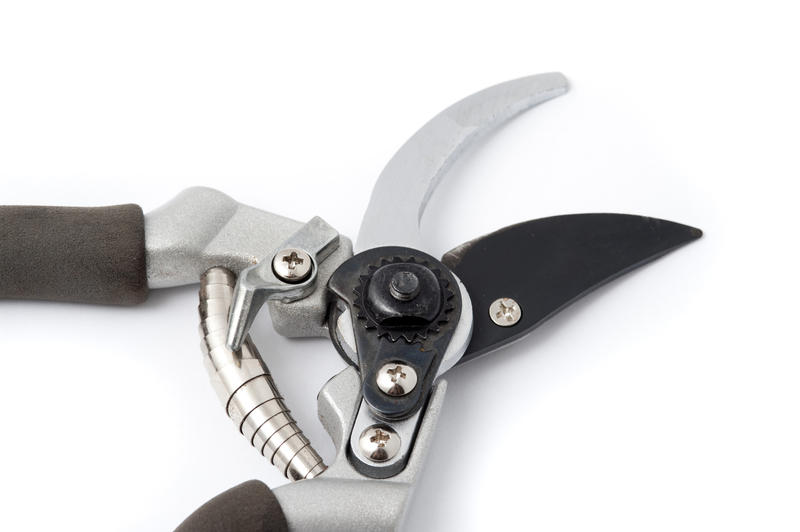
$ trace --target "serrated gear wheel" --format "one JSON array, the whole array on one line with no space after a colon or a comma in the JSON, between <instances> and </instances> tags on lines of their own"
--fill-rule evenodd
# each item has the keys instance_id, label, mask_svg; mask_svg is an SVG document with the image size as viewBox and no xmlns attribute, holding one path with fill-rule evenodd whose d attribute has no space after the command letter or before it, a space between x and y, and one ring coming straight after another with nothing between
<instances>
[{"instance_id":1,"label":"serrated gear wheel","mask_svg":"<svg viewBox=\"0 0 800 532\"><path fill-rule=\"evenodd\" d=\"M433 267L426 261L413 256L409 257L395 256L391 258L382 258L378 264L373 264L368 266L365 273L359 276L359 286L354 289L355 298L354 305L357 312L356 316L367 330L375 330L378 338L384 338L393 343L402 338L409 344L424 342L440 331L440 326L449 321L449 315L456 307L451 303L454 296L449 280L444 277L440 269ZM416 264L428 268L436 277L439 282L442 298L441 307L437 317L422 327L388 327L377 322L370 312L365 300L369 283L376 271L383 266L403 263Z\"/></svg>"}]
</instances>

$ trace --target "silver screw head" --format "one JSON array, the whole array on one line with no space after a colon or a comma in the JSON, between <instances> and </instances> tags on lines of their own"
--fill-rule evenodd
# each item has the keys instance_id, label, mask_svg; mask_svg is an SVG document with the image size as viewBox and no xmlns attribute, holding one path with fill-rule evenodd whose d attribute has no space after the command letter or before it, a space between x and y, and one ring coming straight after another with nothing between
<instances>
[{"instance_id":1,"label":"silver screw head","mask_svg":"<svg viewBox=\"0 0 800 532\"><path fill-rule=\"evenodd\" d=\"M407 394L413 390L417 383L417 375L414 369L407 365L400 363L393 363L383 365L378 372L376 380L379 389L388 395L393 396L402 396Z\"/></svg>"},{"instance_id":2,"label":"silver screw head","mask_svg":"<svg viewBox=\"0 0 800 532\"><path fill-rule=\"evenodd\" d=\"M312 269L312 262L310 256L302 250L289 248L278 252L273 259L272 264L273 270L276 276L282 281L289 283L298 283L303 281L309 277Z\"/></svg>"},{"instance_id":3,"label":"silver screw head","mask_svg":"<svg viewBox=\"0 0 800 532\"><path fill-rule=\"evenodd\" d=\"M360 450L364 457L375 462L385 462L395 457L399 451L401 446L399 435L390 428L384 425L373 425L364 430L359 439L359 444Z\"/></svg>"},{"instance_id":4,"label":"silver screw head","mask_svg":"<svg viewBox=\"0 0 800 532\"><path fill-rule=\"evenodd\" d=\"M489 313L492 320L497 326L507 327L515 325L520 319L522 314L522 310L519 304L514 300L510 298L497 298L490 306Z\"/></svg>"}]
</instances>

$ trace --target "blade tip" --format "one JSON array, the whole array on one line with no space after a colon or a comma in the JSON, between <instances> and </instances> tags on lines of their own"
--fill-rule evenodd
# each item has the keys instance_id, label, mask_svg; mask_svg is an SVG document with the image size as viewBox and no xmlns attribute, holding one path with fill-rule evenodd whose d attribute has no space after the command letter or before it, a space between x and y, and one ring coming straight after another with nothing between
<instances>
[{"instance_id":1,"label":"blade tip","mask_svg":"<svg viewBox=\"0 0 800 532\"><path fill-rule=\"evenodd\" d=\"M543 73L529 76L530 79L546 80L551 89L559 93L559 95L568 92L570 88L569 80L562 72L556 71Z\"/></svg>"}]
</instances>

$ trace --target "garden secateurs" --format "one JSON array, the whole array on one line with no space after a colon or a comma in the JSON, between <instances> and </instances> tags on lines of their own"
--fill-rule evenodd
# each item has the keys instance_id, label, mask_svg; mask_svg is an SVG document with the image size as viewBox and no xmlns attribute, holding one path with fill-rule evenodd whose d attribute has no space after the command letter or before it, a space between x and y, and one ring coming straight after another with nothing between
<instances>
[{"instance_id":1,"label":"garden secateurs","mask_svg":"<svg viewBox=\"0 0 800 532\"><path fill-rule=\"evenodd\" d=\"M136 204L94 208L0 206L0 297L130 305L144 301L149 290L199 283L199 318L204 362L223 408L245 440L293 482L272 490L259 481L247 481L204 504L178 527L179 531L339 530L394 530L400 527L417 477L421 474L446 392L445 373L456 365L493 352L521 338L569 304L603 284L701 236L700 230L678 223L636 215L599 213L556 216L516 224L467 242L438 257L428 253L419 222L430 197L452 164L474 141L525 110L565 93L569 85L562 74L550 73L513 80L473 94L442 111L414 134L388 163L376 183L355 244L318 217L303 223L241 204L211 188L190 188L146 216ZM318 396L319 417L336 446L335 460L326 465L291 415L248 331L262 308L267 307L275 330L286 337L326 337L348 366L325 384ZM495 267L502 256L504 275L488 275Z\"/></svg>"}]
</instances>

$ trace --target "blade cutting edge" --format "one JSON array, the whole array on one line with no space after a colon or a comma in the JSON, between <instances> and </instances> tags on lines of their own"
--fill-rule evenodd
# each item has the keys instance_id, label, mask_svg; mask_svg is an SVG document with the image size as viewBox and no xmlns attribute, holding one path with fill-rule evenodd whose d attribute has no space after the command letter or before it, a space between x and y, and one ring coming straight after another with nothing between
<instances>
[{"instance_id":1,"label":"blade cutting edge","mask_svg":"<svg viewBox=\"0 0 800 532\"><path fill-rule=\"evenodd\" d=\"M360 228L355 248L356 253L372 248L387 245L396 245L425 250L419 228L419 222L432 194L454 162L475 141L521 113L539 104L564 94L568 89L568 82L561 73L547 73L516 79L490 87L465 98L447 108L428 122L403 145L384 168L375 185Z\"/></svg>"},{"instance_id":2,"label":"blade cutting edge","mask_svg":"<svg viewBox=\"0 0 800 532\"><path fill-rule=\"evenodd\" d=\"M574 214L538 219L510 226L464 244L446 253L442 260L466 285L474 309L473 335L461 362L486 354L523 337L553 315L600 286L681 246L702 237L702 230L660 219L624 214ZM520 315L512 326L498 326L490 314L491 303L504 298L512 299Z\"/></svg>"}]
</instances>

